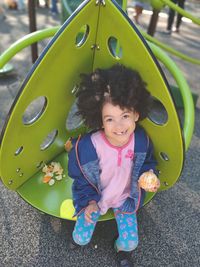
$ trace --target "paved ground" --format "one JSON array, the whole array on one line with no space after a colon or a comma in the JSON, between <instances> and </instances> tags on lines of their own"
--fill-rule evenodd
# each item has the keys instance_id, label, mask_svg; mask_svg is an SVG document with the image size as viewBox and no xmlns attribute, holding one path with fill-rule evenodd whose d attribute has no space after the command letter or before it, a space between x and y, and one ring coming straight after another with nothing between
<instances>
[{"instance_id":1,"label":"paved ground","mask_svg":"<svg viewBox=\"0 0 200 267\"><path fill-rule=\"evenodd\" d=\"M98 223L94 237L89 247L83 251L77 252L67 252L67 246L74 223L62 220L40 213L26 203L14 192L8 191L0 181L0 229L0 267L38 267L55 266L62 267L66 266L73 267L78 266L89 267L104 266L115 267L116 263L111 244L112 240L116 233L116 226L114 221ZM181 267L200 267L200 229L199 225L200 215L200 181L199 177L200 169L199 165L200 157L200 106L199 101L195 110L196 116L194 135L189 149L186 154L185 167L179 181L172 189L158 194L147 206L140 210L138 216L139 223L140 245L132 256L136 266L141 267L145 266L154 267L160 266ZM27 48L12 60L15 70L12 75L0 78L0 129L2 129L3 123L10 106L19 89L20 84L31 65L30 54L30 48ZM164 36L162 32L166 25L166 17L164 13L159 20L156 35L158 39L191 56L200 59L200 27L184 21L182 25L180 35ZM0 53L16 40L28 33L28 22L26 12L6 11L7 19L0 21ZM199 67L173 57L185 76L193 91L200 95L199 78ZM59 18L50 16L47 9L39 8L37 12L38 29L59 24ZM194 0L186 8L198 16L200 11L200 4ZM141 20L142 27L147 28L150 16L146 11ZM40 50L45 46L46 41L40 44ZM173 82L166 70L164 70L169 80ZM4 1L0 0L0 4Z\"/></svg>"}]
</instances>

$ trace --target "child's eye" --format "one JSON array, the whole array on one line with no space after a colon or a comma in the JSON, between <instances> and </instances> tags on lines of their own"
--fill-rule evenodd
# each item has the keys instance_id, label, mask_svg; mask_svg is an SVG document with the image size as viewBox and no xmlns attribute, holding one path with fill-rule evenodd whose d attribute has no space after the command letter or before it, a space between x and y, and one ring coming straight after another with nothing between
<instances>
[{"instance_id":1,"label":"child's eye","mask_svg":"<svg viewBox=\"0 0 200 267\"><path fill-rule=\"evenodd\" d=\"M126 119L130 117L129 114L125 114L124 113L123 118Z\"/></svg>"},{"instance_id":2,"label":"child's eye","mask_svg":"<svg viewBox=\"0 0 200 267\"><path fill-rule=\"evenodd\" d=\"M108 118L107 117L106 122L111 122L112 120L112 118Z\"/></svg>"}]
</instances>

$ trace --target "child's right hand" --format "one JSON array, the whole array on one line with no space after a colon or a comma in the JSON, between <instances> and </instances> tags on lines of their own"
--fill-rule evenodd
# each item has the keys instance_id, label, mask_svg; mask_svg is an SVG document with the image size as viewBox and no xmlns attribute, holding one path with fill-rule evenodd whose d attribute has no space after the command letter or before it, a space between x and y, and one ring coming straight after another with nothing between
<instances>
[{"instance_id":1,"label":"child's right hand","mask_svg":"<svg viewBox=\"0 0 200 267\"><path fill-rule=\"evenodd\" d=\"M91 214L94 212L99 211L99 208L96 202L97 201L91 200L93 201L90 201L88 206L86 207L85 212L85 220L89 223L93 223L92 219L90 218L92 218Z\"/></svg>"}]
</instances>

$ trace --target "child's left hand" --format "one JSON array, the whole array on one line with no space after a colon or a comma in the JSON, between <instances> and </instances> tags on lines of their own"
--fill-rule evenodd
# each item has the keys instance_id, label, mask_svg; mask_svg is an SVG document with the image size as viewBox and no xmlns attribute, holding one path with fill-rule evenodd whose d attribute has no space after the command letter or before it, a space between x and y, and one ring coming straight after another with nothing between
<instances>
[{"instance_id":1,"label":"child's left hand","mask_svg":"<svg viewBox=\"0 0 200 267\"><path fill-rule=\"evenodd\" d=\"M90 201L88 206L86 207L85 212L85 220L89 223L93 223L92 219L90 218L92 218L91 214L94 212L98 211L99 209L98 205L97 205L96 201Z\"/></svg>"},{"instance_id":2,"label":"child's left hand","mask_svg":"<svg viewBox=\"0 0 200 267\"><path fill-rule=\"evenodd\" d=\"M160 186L160 181L157 177L153 172L151 169L150 171L144 172L139 178L138 182L140 187L146 191L149 192L156 192Z\"/></svg>"}]
</instances>

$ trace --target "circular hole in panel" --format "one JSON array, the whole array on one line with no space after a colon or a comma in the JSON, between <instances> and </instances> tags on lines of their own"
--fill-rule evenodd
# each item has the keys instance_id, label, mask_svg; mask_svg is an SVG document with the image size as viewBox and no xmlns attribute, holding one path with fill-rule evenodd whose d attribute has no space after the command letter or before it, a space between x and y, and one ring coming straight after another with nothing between
<instances>
[{"instance_id":1,"label":"circular hole in panel","mask_svg":"<svg viewBox=\"0 0 200 267\"><path fill-rule=\"evenodd\" d=\"M76 36L75 43L77 47L80 47L85 43L89 33L89 26L87 25L85 25L81 27L77 35Z\"/></svg>"},{"instance_id":2,"label":"circular hole in panel","mask_svg":"<svg viewBox=\"0 0 200 267\"><path fill-rule=\"evenodd\" d=\"M78 128L83 124L83 120L82 120L81 116L80 116L76 114L78 110L77 103L76 101L75 101L72 106L68 114L66 122L66 129L70 131L73 130L77 129Z\"/></svg>"},{"instance_id":3,"label":"circular hole in panel","mask_svg":"<svg viewBox=\"0 0 200 267\"><path fill-rule=\"evenodd\" d=\"M58 130L52 130L54 131L50 132L44 140L42 144L40 145L40 149L43 150L45 150L50 147L55 140L55 139L58 134Z\"/></svg>"},{"instance_id":4,"label":"circular hole in panel","mask_svg":"<svg viewBox=\"0 0 200 267\"><path fill-rule=\"evenodd\" d=\"M119 41L114 37L110 37L108 40L108 47L111 53L114 58L118 59L122 58L122 47L120 45Z\"/></svg>"},{"instance_id":5,"label":"circular hole in panel","mask_svg":"<svg viewBox=\"0 0 200 267\"><path fill-rule=\"evenodd\" d=\"M167 154L163 152L160 152L160 154L161 158L165 161L169 161L169 158Z\"/></svg>"},{"instance_id":6,"label":"circular hole in panel","mask_svg":"<svg viewBox=\"0 0 200 267\"><path fill-rule=\"evenodd\" d=\"M17 156L23 151L23 146L19 147L15 152L14 155Z\"/></svg>"},{"instance_id":7,"label":"circular hole in panel","mask_svg":"<svg viewBox=\"0 0 200 267\"><path fill-rule=\"evenodd\" d=\"M43 113L45 109L47 104L47 100L46 97L42 96L39 97L31 102L26 109L24 113L22 118L23 122L25 125L29 125L35 122Z\"/></svg>"},{"instance_id":8,"label":"circular hole in panel","mask_svg":"<svg viewBox=\"0 0 200 267\"><path fill-rule=\"evenodd\" d=\"M158 125L164 125L168 120L168 114L163 104L157 99L153 97L152 98L152 106L150 111L148 115L148 118L153 122Z\"/></svg>"}]
</instances>

